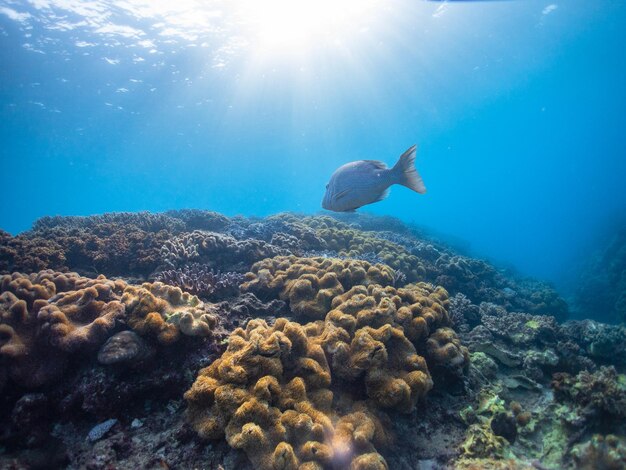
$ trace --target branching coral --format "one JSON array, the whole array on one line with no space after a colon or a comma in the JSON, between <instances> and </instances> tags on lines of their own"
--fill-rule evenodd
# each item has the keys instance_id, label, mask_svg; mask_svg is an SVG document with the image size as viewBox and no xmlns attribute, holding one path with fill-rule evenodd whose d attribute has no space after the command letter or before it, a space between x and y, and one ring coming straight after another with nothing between
<instances>
[{"instance_id":1,"label":"branching coral","mask_svg":"<svg viewBox=\"0 0 626 470\"><path fill-rule=\"evenodd\" d=\"M64 228L84 228L91 229L112 224L115 225L121 225L134 226L142 230L150 232L157 232L164 230L175 233L183 231L185 227L183 223L167 214L155 213L144 211L135 213L129 212L112 212L99 215L85 216L56 216L52 217L48 216L37 219L33 225L33 231L43 231L50 229L59 227Z\"/></svg>"},{"instance_id":2,"label":"branching coral","mask_svg":"<svg viewBox=\"0 0 626 470\"><path fill-rule=\"evenodd\" d=\"M291 214L284 213L268 217L262 220L251 223L244 229L241 232L237 238L241 239L246 238L259 239L269 242L273 245L288 249L292 252L300 255L307 250L320 250L326 248L326 242L320 237L319 237L314 229L304 224Z\"/></svg>"},{"instance_id":3,"label":"branching coral","mask_svg":"<svg viewBox=\"0 0 626 470\"><path fill-rule=\"evenodd\" d=\"M481 323L495 336L506 340L506 341L516 345L530 345L537 344L542 345L555 343L557 338L561 335L560 327L553 317L527 314L523 313L509 313L498 311L490 311L482 308Z\"/></svg>"},{"instance_id":4,"label":"branching coral","mask_svg":"<svg viewBox=\"0 0 626 470\"><path fill-rule=\"evenodd\" d=\"M33 272L48 268L59 269L65 266L66 259L60 245L53 240L38 238L40 239L30 239L20 235L13 238L10 234L0 230L0 273L7 273L15 271Z\"/></svg>"},{"instance_id":5,"label":"branching coral","mask_svg":"<svg viewBox=\"0 0 626 470\"><path fill-rule=\"evenodd\" d=\"M107 275L133 274L146 276L158 266L160 248L171 235L169 231L150 232L133 225L115 224L111 223L96 225L92 223L76 227L71 224L61 224L48 228L42 227L35 231L26 232L8 241L0 247L0 269L7 270L31 272L46 268L66 271L70 269L93 273L103 273Z\"/></svg>"},{"instance_id":6,"label":"branching coral","mask_svg":"<svg viewBox=\"0 0 626 470\"><path fill-rule=\"evenodd\" d=\"M572 340L592 358L604 360L616 365L626 363L626 325L615 325L605 324L592 320L584 320L580 321L571 321L566 323L563 327L564 334Z\"/></svg>"},{"instance_id":7,"label":"branching coral","mask_svg":"<svg viewBox=\"0 0 626 470\"><path fill-rule=\"evenodd\" d=\"M190 209L184 209L180 210L172 210L165 212L165 215L174 219L178 219L184 223L184 230L179 230L182 231L204 230L211 231L221 231L225 229L230 225L231 221L225 216L216 212L206 210ZM173 232L175 230L169 230Z\"/></svg>"},{"instance_id":8,"label":"branching coral","mask_svg":"<svg viewBox=\"0 0 626 470\"><path fill-rule=\"evenodd\" d=\"M203 298L218 299L236 295L239 290L239 285L243 280L243 274L232 272L222 273L196 263L177 269L173 269L160 272L155 277L156 280L172 286L178 287L185 291Z\"/></svg>"}]
</instances>

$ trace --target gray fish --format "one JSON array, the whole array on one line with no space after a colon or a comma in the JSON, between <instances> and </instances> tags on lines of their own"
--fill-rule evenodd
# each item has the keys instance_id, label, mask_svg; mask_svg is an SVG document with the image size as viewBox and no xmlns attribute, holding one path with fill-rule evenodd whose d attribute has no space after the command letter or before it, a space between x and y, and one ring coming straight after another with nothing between
<instances>
[{"instance_id":1,"label":"gray fish","mask_svg":"<svg viewBox=\"0 0 626 470\"><path fill-rule=\"evenodd\" d=\"M384 200L388 195L390 185L399 184L422 194L426 192L426 188L421 177L415 168L416 146L414 145L402 154L393 168L389 169L384 162L372 160L363 160L347 163L336 170L327 184L322 206L325 209L337 212L351 212L362 206Z\"/></svg>"}]
</instances>

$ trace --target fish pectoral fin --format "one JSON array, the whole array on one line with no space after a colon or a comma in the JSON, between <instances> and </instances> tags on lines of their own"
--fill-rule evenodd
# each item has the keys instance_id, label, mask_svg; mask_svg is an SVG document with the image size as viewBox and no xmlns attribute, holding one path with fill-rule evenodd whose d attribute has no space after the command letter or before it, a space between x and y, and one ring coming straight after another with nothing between
<instances>
[{"instance_id":1,"label":"fish pectoral fin","mask_svg":"<svg viewBox=\"0 0 626 470\"><path fill-rule=\"evenodd\" d=\"M338 200L346 196L350 191L350 189L349 188L339 192L334 195L334 200Z\"/></svg>"},{"instance_id":2,"label":"fish pectoral fin","mask_svg":"<svg viewBox=\"0 0 626 470\"><path fill-rule=\"evenodd\" d=\"M381 201L385 199L389 196L390 189L388 188L386 188L373 202L377 202Z\"/></svg>"}]
</instances>

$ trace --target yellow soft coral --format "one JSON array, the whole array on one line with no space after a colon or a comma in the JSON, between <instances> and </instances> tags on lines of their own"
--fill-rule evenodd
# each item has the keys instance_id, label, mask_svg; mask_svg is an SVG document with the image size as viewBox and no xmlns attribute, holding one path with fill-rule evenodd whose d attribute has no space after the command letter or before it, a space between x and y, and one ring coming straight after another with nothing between
<instances>
[{"instance_id":1,"label":"yellow soft coral","mask_svg":"<svg viewBox=\"0 0 626 470\"><path fill-rule=\"evenodd\" d=\"M398 288L376 282L382 275L388 282L392 273L389 267L362 262L316 258L299 258L291 256L266 259L254 265L242 289L269 296L277 296L289 301L293 314L316 320L303 325L279 317L271 327L263 320L251 320L244 329L239 327L231 334L228 347L223 356L201 371L195 383L185 395L189 405L187 415L191 424L203 438L218 438L224 435L232 447L243 449L257 468L324 468L385 469L388 465L376 449L387 447L390 438L376 416L384 411L411 412L433 386L427 360L416 351L431 351L434 365L445 363L464 364L464 350L449 328L448 297L446 290L423 282Z\"/></svg>"},{"instance_id":2,"label":"yellow soft coral","mask_svg":"<svg viewBox=\"0 0 626 470\"><path fill-rule=\"evenodd\" d=\"M379 264L373 265L365 261L315 257L317 258L304 258L279 256L261 261L253 265L241 287L244 292L248 291L266 295L275 295L289 302L290 308L295 315L309 319L322 319L328 311L334 298L356 285L367 285L375 283L386 285L393 283L393 270L387 266Z\"/></svg>"},{"instance_id":3,"label":"yellow soft coral","mask_svg":"<svg viewBox=\"0 0 626 470\"><path fill-rule=\"evenodd\" d=\"M331 371L322 344L323 330L313 324L306 327L279 318L271 328L262 320L251 320L245 329L239 328L232 333L228 348L221 358L201 371L196 381L185 396L189 406L186 414L191 424L203 438L217 438L224 436L231 446L244 450L256 468L326 468L336 463L334 439L336 417L332 411ZM367 432L374 424L373 418L367 418L356 434L349 439L354 459L363 453L376 452L373 444L374 432ZM347 420L341 429L349 428Z\"/></svg>"},{"instance_id":4,"label":"yellow soft coral","mask_svg":"<svg viewBox=\"0 0 626 470\"><path fill-rule=\"evenodd\" d=\"M469 366L469 352L467 348L463 346L455 331L450 328L440 328L431 335L426 342L426 355L431 368L438 372L442 372L447 375L456 376L460 376L466 371Z\"/></svg>"},{"instance_id":5,"label":"yellow soft coral","mask_svg":"<svg viewBox=\"0 0 626 470\"><path fill-rule=\"evenodd\" d=\"M419 258L413 255L404 247L390 241L375 236L371 233L330 223L325 228L318 224L317 235L326 242L329 249L336 251L342 256L357 258L362 255L372 253L392 268L403 272L409 281L415 281L426 276L426 270Z\"/></svg>"},{"instance_id":6,"label":"yellow soft coral","mask_svg":"<svg viewBox=\"0 0 626 470\"><path fill-rule=\"evenodd\" d=\"M124 281L112 281L101 276L96 279L84 278L75 273L59 273L49 270L27 275L16 273L0 277L0 357L6 358L10 377L17 383L28 388L37 387L56 379L63 373L67 360L67 352L94 349L104 341L118 319L124 316L124 308L117 300L125 285Z\"/></svg>"},{"instance_id":7,"label":"yellow soft coral","mask_svg":"<svg viewBox=\"0 0 626 470\"><path fill-rule=\"evenodd\" d=\"M116 321L123 319L125 314L124 306L119 302L113 286L103 283L78 290L60 294L56 299L40 309L38 316L42 334L46 335L52 344L67 352L74 352L81 348L94 348L100 345L109 335L116 325Z\"/></svg>"},{"instance_id":8,"label":"yellow soft coral","mask_svg":"<svg viewBox=\"0 0 626 470\"><path fill-rule=\"evenodd\" d=\"M121 301L125 307L129 326L141 334L155 335L161 344L170 344L178 340L181 333L190 336L210 336L217 322L217 318L210 311L210 307L198 299L198 297L182 291L180 288L167 285L160 282L145 283L141 286L128 286L124 291Z\"/></svg>"}]
</instances>

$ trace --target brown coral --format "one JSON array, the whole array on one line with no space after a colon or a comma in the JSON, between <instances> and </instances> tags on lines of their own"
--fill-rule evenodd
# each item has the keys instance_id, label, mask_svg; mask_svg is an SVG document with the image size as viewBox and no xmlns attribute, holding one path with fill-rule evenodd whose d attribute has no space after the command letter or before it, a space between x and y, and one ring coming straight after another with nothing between
<instances>
[{"instance_id":1,"label":"brown coral","mask_svg":"<svg viewBox=\"0 0 626 470\"><path fill-rule=\"evenodd\" d=\"M145 283L141 286L128 286L124 291L121 301L125 307L129 326L140 334L144 335L148 334L153 335L163 344L170 344L178 340L181 333L188 336L210 336L217 323L217 317L211 313L209 306L201 301L197 297L183 291L179 288L170 286L159 282L154 283Z\"/></svg>"},{"instance_id":2,"label":"brown coral","mask_svg":"<svg viewBox=\"0 0 626 470\"><path fill-rule=\"evenodd\" d=\"M85 287L80 289L59 294L49 300L48 305L43 306L39 311L37 318L41 333L47 337L52 345L66 352L73 352L83 348L96 348L107 338L116 325L116 321L121 321L125 316L125 308L118 300L126 284L122 281L111 281L102 276L92 281L81 282Z\"/></svg>"},{"instance_id":3,"label":"brown coral","mask_svg":"<svg viewBox=\"0 0 626 470\"><path fill-rule=\"evenodd\" d=\"M102 277L95 279L83 278L74 273L62 273L46 270L28 275L16 273L0 277L0 356L7 358L10 377L20 385L31 388L40 386L59 377L64 371L67 352L98 347L115 325L115 321L124 317L124 307L118 302L121 292L126 285L123 281L112 281Z\"/></svg>"},{"instance_id":4,"label":"brown coral","mask_svg":"<svg viewBox=\"0 0 626 470\"><path fill-rule=\"evenodd\" d=\"M185 233L166 241L161 248L161 257L166 266L175 268L190 262L198 262L220 270L232 270L242 264L246 266L265 258L290 253L286 250L263 241L251 239L243 240L237 240L231 236L219 233L196 230L189 233Z\"/></svg>"},{"instance_id":5,"label":"brown coral","mask_svg":"<svg viewBox=\"0 0 626 470\"><path fill-rule=\"evenodd\" d=\"M459 376L466 372L469 365L469 351L461 342L452 328L440 328L431 335L426 342L426 357L431 368L443 371L446 375Z\"/></svg>"},{"instance_id":6,"label":"brown coral","mask_svg":"<svg viewBox=\"0 0 626 470\"><path fill-rule=\"evenodd\" d=\"M103 222L108 219L104 216L96 216L79 223L70 217L65 224L63 219L56 222L36 224L36 229L5 240L0 235L0 271L22 271L31 272L46 268L63 271L72 270L103 273L107 275L116 275L133 273L145 276L151 273L160 263L159 254L162 245L172 236L166 229L154 232L142 229L136 225L119 222Z\"/></svg>"},{"instance_id":7,"label":"brown coral","mask_svg":"<svg viewBox=\"0 0 626 470\"><path fill-rule=\"evenodd\" d=\"M340 419L332 412L331 370L323 350L325 333L321 322L304 326L280 318L271 328L262 320L251 320L245 329L238 328L231 335L228 349L220 359L201 371L193 386L185 395L189 405L187 412L188 419L201 437L215 439L224 436L231 446L244 450L256 468L325 468L339 462L378 462L380 466L371 468L385 468L384 459L377 454L374 445L388 441L383 428L372 414L364 411Z\"/></svg>"},{"instance_id":8,"label":"brown coral","mask_svg":"<svg viewBox=\"0 0 626 470\"><path fill-rule=\"evenodd\" d=\"M391 323L399 326L403 329L405 335L415 344L420 343L439 327L448 326L450 322L447 311L449 303L447 292L442 288L427 283L409 284L403 288L383 287L379 285L356 286L333 300L332 305L333 309L327 318L333 321L354 323L353 328L364 325L379 326L387 323ZM354 316L354 320L349 319Z\"/></svg>"},{"instance_id":9,"label":"brown coral","mask_svg":"<svg viewBox=\"0 0 626 470\"><path fill-rule=\"evenodd\" d=\"M245 330L239 328L231 334L228 349L220 359L201 371L195 383L185 396L189 404L188 417L200 436L206 438L218 438L224 435L231 446L244 450L257 468L273 468L277 462L292 463L307 461L323 464L331 455L324 444L325 436L333 431L330 419L323 411L329 408L332 397L327 388L330 384L330 370L321 347L308 341L302 326L279 318L271 329L263 320L250 320Z\"/></svg>"},{"instance_id":10,"label":"brown coral","mask_svg":"<svg viewBox=\"0 0 626 470\"><path fill-rule=\"evenodd\" d=\"M0 357L6 358L9 375L13 381L25 387L37 387L47 382L57 379L65 369L66 359L63 354L38 343L37 313L42 306L46 305L46 301L42 299L35 300L34 305L29 309L26 301L7 291L0 294Z\"/></svg>"},{"instance_id":11,"label":"brown coral","mask_svg":"<svg viewBox=\"0 0 626 470\"><path fill-rule=\"evenodd\" d=\"M331 303L335 308L327 314L326 320L300 325L281 318L271 328L263 320L251 320L245 330L239 328L231 335L228 349L220 359L201 371L195 383L185 396L189 404L188 417L192 425L202 437L215 439L225 436L231 446L243 449L257 468L272 468L276 465L313 465L319 467L337 465L342 468L388 468L376 449L387 445L389 438L375 416L377 410L411 411L433 385L425 359L418 354L414 345L405 335L405 327L410 330L412 321L419 317L423 325L413 339L424 348L428 336L447 322L447 292L424 283L400 289L373 284L368 286L357 286L345 293L334 296ZM322 259L306 260L293 268L298 258L266 260L258 266L269 266L248 277L253 285L285 292L285 284L295 285L312 274L309 270L318 269ZM333 398L342 403L354 403L361 398L364 390L367 400L362 408L342 417L332 408ZM440 348L446 349L457 344L444 327Z\"/></svg>"},{"instance_id":12,"label":"brown coral","mask_svg":"<svg viewBox=\"0 0 626 470\"><path fill-rule=\"evenodd\" d=\"M317 235L325 241L329 249L337 251L339 255L354 258L358 258L363 255L373 253L385 263L394 269L403 272L409 281L414 281L426 278L427 269L417 256L413 255L404 247L385 239L374 236L371 232L367 232L348 228L338 228L335 224L334 227L322 228L317 229Z\"/></svg>"},{"instance_id":13,"label":"brown coral","mask_svg":"<svg viewBox=\"0 0 626 470\"><path fill-rule=\"evenodd\" d=\"M179 289L159 283L129 286L124 281L107 279L103 276L93 279L82 277L75 273L60 273L47 270L27 275L16 273L0 277L0 358L5 358L10 377L15 382L25 387L32 388L45 384L61 376L65 368L68 353L79 351L92 351L100 347L118 325L126 323L140 334L155 334L161 343L168 344L176 340L181 334L193 336L210 336L218 320L211 312L211 307Z\"/></svg>"},{"instance_id":14,"label":"brown coral","mask_svg":"<svg viewBox=\"0 0 626 470\"><path fill-rule=\"evenodd\" d=\"M292 312L307 319L322 319L328 311L334 298L356 285L367 285L375 283L384 285L393 283L393 271L387 266L378 264L374 265L364 261L317 257L313 258L304 258L279 256L271 259L266 259L253 265L250 272L246 274L246 280L240 288L245 292L253 292L259 295L272 295L288 301Z\"/></svg>"}]
</instances>

